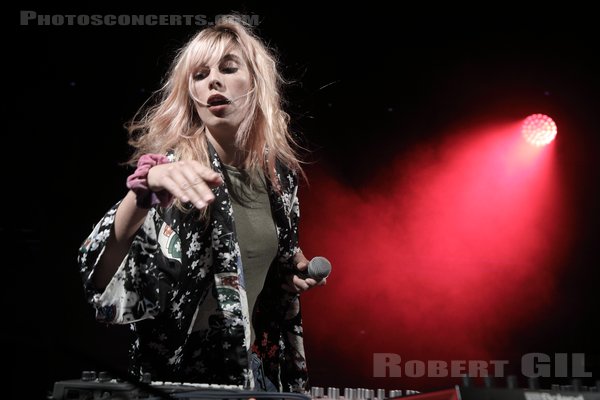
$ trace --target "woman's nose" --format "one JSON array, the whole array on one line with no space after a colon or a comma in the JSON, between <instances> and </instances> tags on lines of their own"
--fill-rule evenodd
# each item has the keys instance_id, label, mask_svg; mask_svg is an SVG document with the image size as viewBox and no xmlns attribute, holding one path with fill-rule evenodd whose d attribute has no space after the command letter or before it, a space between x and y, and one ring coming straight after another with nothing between
<instances>
[{"instance_id":1,"label":"woman's nose","mask_svg":"<svg viewBox=\"0 0 600 400\"><path fill-rule=\"evenodd\" d=\"M220 76L218 72L213 72L211 75L209 82L209 90L221 88L222 86L222 81Z\"/></svg>"}]
</instances>

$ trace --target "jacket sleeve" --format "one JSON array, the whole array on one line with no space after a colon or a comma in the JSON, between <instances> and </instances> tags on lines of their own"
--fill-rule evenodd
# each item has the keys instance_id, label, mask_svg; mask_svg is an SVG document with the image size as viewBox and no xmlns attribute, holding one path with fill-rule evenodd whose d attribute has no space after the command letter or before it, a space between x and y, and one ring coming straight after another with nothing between
<instances>
[{"instance_id":1,"label":"jacket sleeve","mask_svg":"<svg viewBox=\"0 0 600 400\"><path fill-rule=\"evenodd\" d=\"M285 390L295 392L302 392L306 389L308 377L304 347L303 336L303 330L299 295L284 292L282 297L283 315L281 326L282 351L285 361L282 367L282 382ZM293 267L294 256L300 251L298 237L299 220L300 214L299 204L297 175L293 173L289 173L287 178L290 185L290 201L288 211L288 217L290 222L291 234L290 250L291 256L288 263Z\"/></svg>"},{"instance_id":2,"label":"jacket sleeve","mask_svg":"<svg viewBox=\"0 0 600 400\"><path fill-rule=\"evenodd\" d=\"M157 234L157 214L155 209L151 209L142 226L137 233L127 255L121 263L112 279L104 290L100 290L92 283L92 278L99 260L105 250L108 238L112 232L118 203L110 209L94 228L92 232L80 247L78 255L78 262L84 285L85 295L96 311L96 319L102 322L118 324L124 324L154 317L159 313L160 305L158 271L157 265L165 258L160 251Z\"/></svg>"}]
</instances>

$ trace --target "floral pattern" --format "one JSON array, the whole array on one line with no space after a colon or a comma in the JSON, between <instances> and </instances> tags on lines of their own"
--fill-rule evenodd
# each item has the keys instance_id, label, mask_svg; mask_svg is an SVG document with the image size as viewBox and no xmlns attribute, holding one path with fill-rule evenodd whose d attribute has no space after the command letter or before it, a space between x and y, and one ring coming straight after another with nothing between
<instances>
[{"instance_id":1,"label":"floral pattern","mask_svg":"<svg viewBox=\"0 0 600 400\"><path fill-rule=\"evenodd\" d=\"M292 259L298 251L298 229L299 211L297 193L298 185L297 174L278 164L276 172L280 186L278 191L269 184L269 196L278 234L278 255L270 268L253 316L249 314L239 245L236 236L231 200L225 185L213 189L216 199L210 206L210 221L201 221L197 209L186 213L173 208L153 207L149 212L143 225L137 233L128 253L111 281L103 291L95 287L91 279L111 231L118 203L107 212L81 246L78 259L86 293L91 304L95 307L97 320L107 323L128 324L137 336L131 348L131 372L138 376L149 371L154 381L192 382L230 384L253 388L254 382L249 364L249 352L255 352L262 359L266 375L281 391L302 391L306 388L307 374L303 343L299 296L285 291L281 287L284 277L293 270ZM213 170L222 173L220 159L210 144ZM258 339L250 345L250 317ZM199 315L207 320L195 321Z\"/></svg>"}]
</instances>

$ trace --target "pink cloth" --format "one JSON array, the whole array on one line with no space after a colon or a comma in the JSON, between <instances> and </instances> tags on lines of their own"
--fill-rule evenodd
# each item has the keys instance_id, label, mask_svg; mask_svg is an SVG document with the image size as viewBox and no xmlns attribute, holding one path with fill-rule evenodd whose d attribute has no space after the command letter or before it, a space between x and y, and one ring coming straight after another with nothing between
<instances>
[{"instance_id":1,"label":"pink cloth","mask_svg":"<svg viewBox=\"0 0 600 400\"><path fill-rule=\"evenodd\" d=\"M127 179L126 186L136 194L137 198L137 206L144 208L150 208L155 205L159 204L163 207L168 207L171 203L173 199L172 194L165 190L162 190L158 192L152 192L149 188L147 178L148 173L151 168L157 165L168 163L170 162L166 156L159 154L144 154L138 161L136 170Z\"/></svg>"}]
</instances>

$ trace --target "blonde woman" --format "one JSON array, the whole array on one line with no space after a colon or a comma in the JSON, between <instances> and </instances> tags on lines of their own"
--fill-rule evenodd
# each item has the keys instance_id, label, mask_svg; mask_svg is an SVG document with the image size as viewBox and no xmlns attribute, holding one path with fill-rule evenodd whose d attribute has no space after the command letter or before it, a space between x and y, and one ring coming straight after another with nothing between
<instances>
[{"instance_id":1,"label":"blonde woman","mask_svg":"<svg viewBox=\"0 0 600 400\"><path fill-rule=\"evenodd\" d=\"M288 115L282 110L279 88L281 81L274 56L251 29L234 18L222 18L220 22L199 32L179 51L156 103L140 111L129 126L130 142L135 150L130 163L138 168L127 180L128 193L101 219L80 249L78 258L87 296L96 309L97 319L106 323L130 324L138 339L133 343L130 371L137 376L148 373L154 381L192 382L238 385L255 390L303 391L308 381L303 345L299 293L324 284L326 280L302 279L298 272L307 268L308 263L298 246L298 176L302 173L288 129Z\"/></svg>"}]
</instances>

